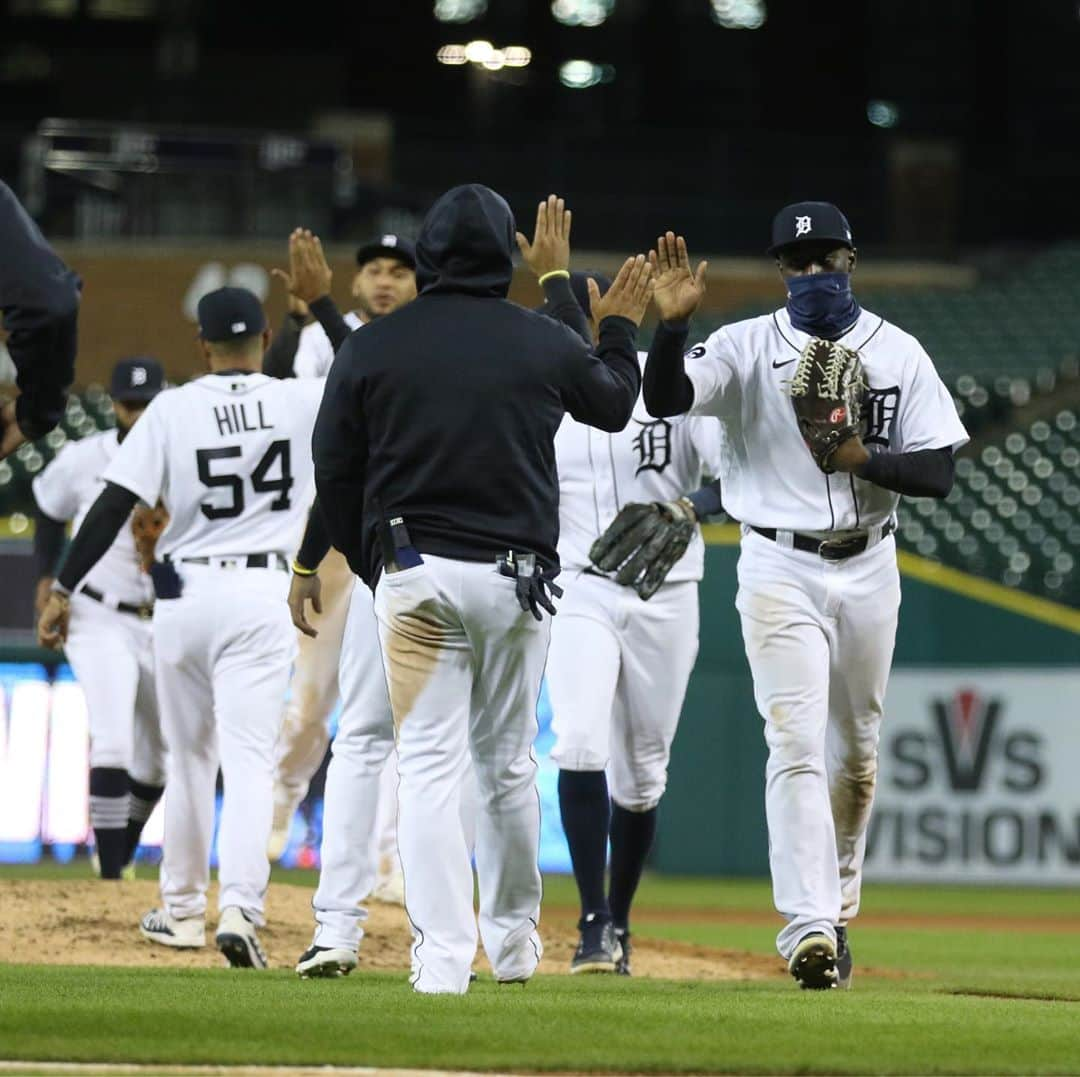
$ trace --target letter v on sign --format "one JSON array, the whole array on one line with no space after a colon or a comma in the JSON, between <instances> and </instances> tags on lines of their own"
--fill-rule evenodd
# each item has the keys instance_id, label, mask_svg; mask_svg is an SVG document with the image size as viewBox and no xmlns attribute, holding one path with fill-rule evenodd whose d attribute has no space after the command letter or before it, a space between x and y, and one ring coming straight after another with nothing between
<instances>
[{"instance_id":1,"label":"letter v on sign","mask_svg":"<svg viewBox=\"0 0 1080 1077\"><path fill-rule=\"evenodd\" d=\"M969 689L957 693L951 701L935 701L933 705L935 719L940 736L951 789L959 792L976 792L981 788L995 728L1000 714L1000 701L987 700Z\"/></svg>"}]
</instances>

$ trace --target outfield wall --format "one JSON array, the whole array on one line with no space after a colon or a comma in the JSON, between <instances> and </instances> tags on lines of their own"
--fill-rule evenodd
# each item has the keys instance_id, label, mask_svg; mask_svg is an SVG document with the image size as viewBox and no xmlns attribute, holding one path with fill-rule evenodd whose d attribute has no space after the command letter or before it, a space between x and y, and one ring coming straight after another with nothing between
<instances>
[{"instance_id":1,"label":"outfield wall","mask_svg":"<svg viewBox=\"0 0 1080 1077\"><path fill-rule=\"evenodd\" d=\"M1080 883L1080 657L1080 614L902 554L903 596L895 661L881 743L881 769L867 861L867 876L885 879ZM731 531L716 529L707 551L707 574L701 590L702 630L701 649L674 750L653 863L661 871L676 873L759 875L768 871L763 794L765 748L734 604L738 551Z\"/></svg>"}]
</instances>

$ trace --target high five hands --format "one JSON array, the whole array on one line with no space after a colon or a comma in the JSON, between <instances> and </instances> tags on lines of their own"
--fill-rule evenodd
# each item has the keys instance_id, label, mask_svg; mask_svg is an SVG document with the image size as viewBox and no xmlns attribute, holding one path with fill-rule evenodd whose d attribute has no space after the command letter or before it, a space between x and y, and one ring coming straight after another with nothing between
<instances>
[{"instance_id":1,"label":"high five hands","mask_svg":"<svg viewBox=\"0 0 1080 1077\"><path fill-rule=\"evenodd\" d=\"M707 261L700 261L695 272L691 270L685 238L670 231L657 238L657 249L649 251L649 260L652 267L654 280L653 295L660 318L664 321L679 321L687 319L698 309L706 290Z\"/></svg>"}]
</instances>

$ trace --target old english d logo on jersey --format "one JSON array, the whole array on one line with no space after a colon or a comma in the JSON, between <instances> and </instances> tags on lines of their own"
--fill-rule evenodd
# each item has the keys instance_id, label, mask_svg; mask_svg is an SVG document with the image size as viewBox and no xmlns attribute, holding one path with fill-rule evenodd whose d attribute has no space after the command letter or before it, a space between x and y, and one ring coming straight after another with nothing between
<instances>
[{"instance_id":1,"label":"old english d logo on jersey","mask_svg":"<svg viewBox=\"0 0 1080 1077\"><path fill-rule=\"evenodd\" d=\"M671 443L672 427L664 418L645 423L634 420L641 428L633 440L633 447L638 455L638 465L635 471L635 476L649 470L662 473L671 462Z\"/></svg>"},{"instance_id":2,"label":"old english d logo on jersey","mask_svg":"<svg viewBox=\"0 0 1080 1077\"><path fill-rule=\"evenodd\" d=\"M935 701L934 716L941 738L951 789L962 792L976 792L981 787L994 731L1000 715L1000 701L985 699L973 690L960 691L951 701Z\"/></svg>"},{"instance_id":3,"label":"old english d logo on jersey","mask_svg":"<svg viewBox=\"0 0 1080 1077\"><path fill-rule=\"evenodd\" d=\"M876 444L888 447L893 423L898 409L900 390L898 385L890 388L882 389L868 388L864 400L862 417L866 428L862 439L865 444Z\"/></svg>"}]
</instances>

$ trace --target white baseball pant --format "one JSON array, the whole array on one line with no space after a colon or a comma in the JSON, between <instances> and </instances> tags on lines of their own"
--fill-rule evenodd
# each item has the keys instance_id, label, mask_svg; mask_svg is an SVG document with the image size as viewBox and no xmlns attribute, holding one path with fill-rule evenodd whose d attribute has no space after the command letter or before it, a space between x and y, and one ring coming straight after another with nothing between
<instances>
[{"instance_id":1,"label":"white baseball pant","mask_svg":"<svg viewBox=\"0 0 1080 1077\"><path fill-rule=\"evenodd\" d=\"M255 924L263 924L264 899L269 877L267 848L272 816L274 748L280 729L290 666L296 650L296 636L287 607L288 574L276 569L222 568L181 563L184 591L179 599L157 601L153 621L158 692L168 753L161 891L166 910L177 919L205 914L214 819L216 774L220 763L225 786L218 838L220 895L219 908L238 906Z\"/></svg>"},{"instance_id":2,"label":"white baseball pant","mask_svg":"<svg viewBox=\"0 0 1080 1077\"><path fill-rule=\"evenodd\" d=\"M477 942L470 849L459 811L470 754L477 786L476 862L480 899L479 933L497 980L527 979L535 971L542 949L537 931L542 884L537 862L539 843L539 804L532 744L537 731L536 707L549 639L550 620L537 621L517 604L514 580L500 575L493 563L461 562L425 554L423 565L379 577L375 599L384 664L398 741L399 767L399 845L405 881L406 908L414 929L412 986L420 993L466 993Z\"/></svg>"},{"instance_id":3,"label":"white baseball pant","mask_svg":"<svg viewBox=\"0 0 1080 1077\"><path fill-rule=\"evenodd\" d=\"M831 563L814 554L791 549L744 529L738 571L737 607L769 752L766 774L766 806L775 907L788 921L776 940L779 952L788 959L801 937L817 931L835 940L835 925L845 924L858 913L867 830L876 780L878 739L897 626L900 592L894 540L890 536L862 554Z\"/></svg>"},{"instance_id":4,"label":"white baseball pant","mask_svg":"<svg viewBox=\"0 0 1080 1077\"><path fill-rule=\"evenodd\" d=\"M610 765L611 798L625 810L643 812L656 807L665 791L671 747L698 649L698 587L696 581L663 585L649 601L643 601L634 590L590 573L578 573L564 581L565 594L553 623L546 673L556 739L551 756L561 769L576 771L603 771Z\"/></svg>"},{"instance_id":5,"label":"white baseball pant","mask_svg":"<svg viewBox=\"0 0 1080 1077\"><path fill-rule=\"evenodd\" d=\"M329 722L339 698L346 699L347 665L360 664L356 676L367 677L369 668L377 669L379 681L383 680L370 591L352 573L342 553L332 548L320 565L322 614L309 613L309 620L319 633L314 639L298 632L298 654L293 670L283 724L276 749L275 815L281 817L283 829L287 827L325 756L330 741ZM391 875L398 870L396 831L397 779L395 759L387 758L380 789L378 814L370 823L370 835L376 846L376 861L378 876ZM361 631L350 644L348 633L352 597L357 589L366 591L362 597L372 621L371 632ZM343 709L338 728L345 717Z\"/></svg>"},{"instance_id":6,"label":"white baseball pant","mask_svg":"<svg viewBox=\"0 0 1080 1077\"><path fill-rule=\"evenodd\" d=\"M71 598L71 620L64 652L84 693L87 705L90 741L89 758L90 767L124 768L135 780L154 787L164 784L164 749L155 690L153 636L150 622L130 613L122 613L78 593Z\"/></svg>"},{"instance_id":7,"label":"white baseball pant","mask_svg":"<svg viewBox=\"0 0 1080 1077\"><path fill-rule=\"evenodd\" d=\"M382 786L387 784L396 807L396 769L393 758L394 738L393 722L380 652L372 593L360 580L352 590L341 652L342 711L332 747L325 788L319 885L312 901L317 926L313 945L357 950L368 911L359 905L371 892L375 884L382 850L376 829Z\"/></svg>"}]
</instances>

